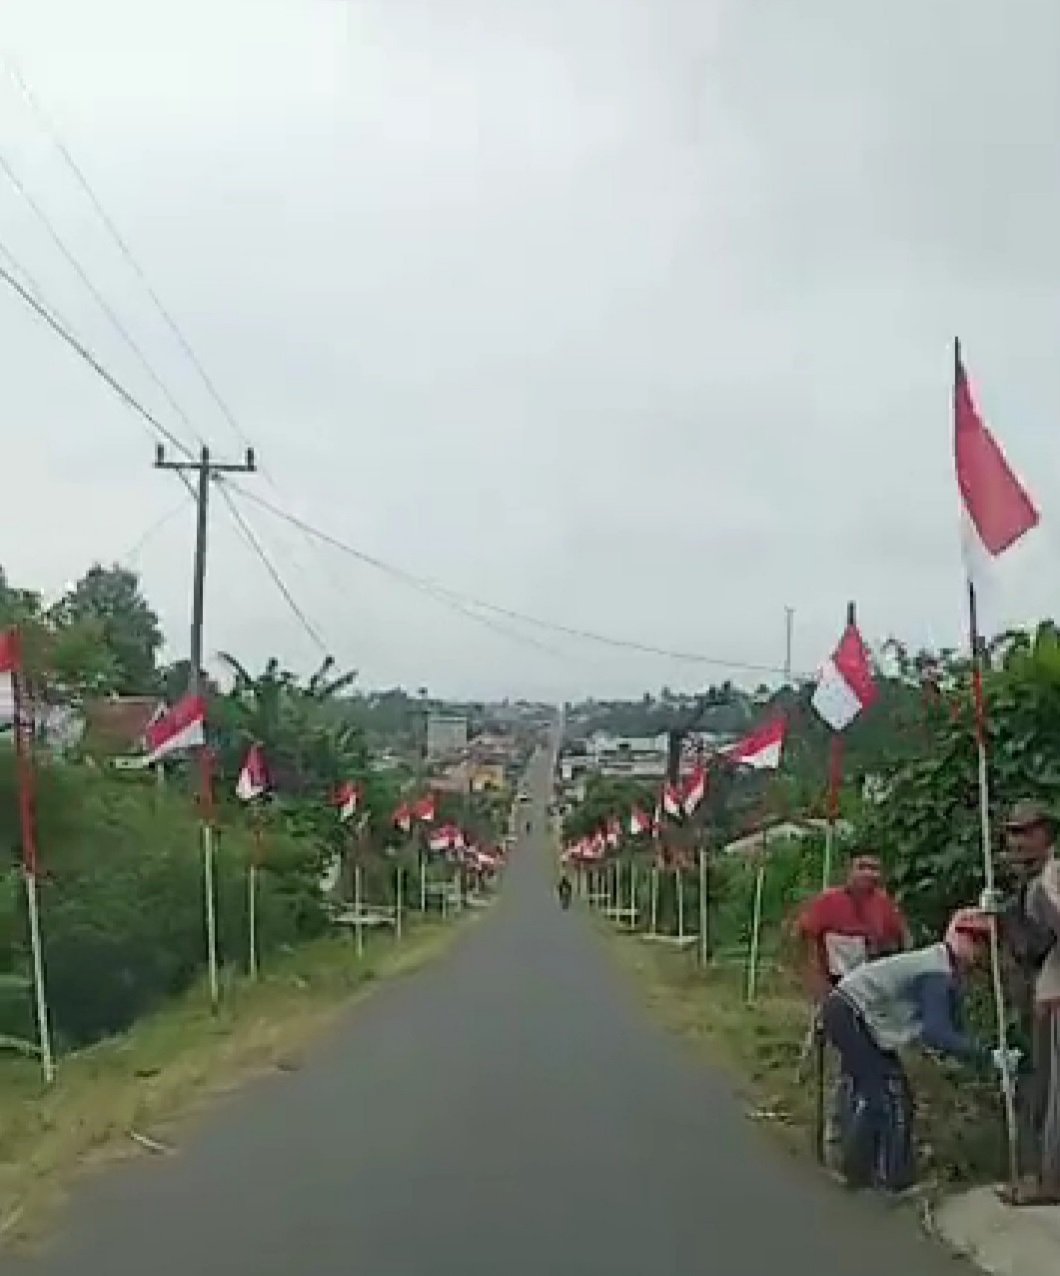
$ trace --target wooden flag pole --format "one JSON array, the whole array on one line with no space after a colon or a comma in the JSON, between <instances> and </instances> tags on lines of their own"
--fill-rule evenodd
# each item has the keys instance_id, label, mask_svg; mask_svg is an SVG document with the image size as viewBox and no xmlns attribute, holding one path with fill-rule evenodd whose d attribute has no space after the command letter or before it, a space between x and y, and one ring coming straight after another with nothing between
<instances>
[{"instance_id":1,"label":"wooden flag pole","mask_svg":"<svg viewBox=\"0 0 1060 1276\"><path fill-rule=\"evenodd\" d=\"M635 931L637 927L638 917L636 860L631 858L629 880L630 928Z\"/></svg>"},{"instance_id":2,"label":"wooden flag pole","mask_svg":"<svg viewBox=\"0 0 1060 1276\"><path fill-rule=\"evenodd\" d=\"M701 968L706 969L709 964L710 952L708 877L708 853L705 846L700 848L699 857L699 959Z\"/></svg>"},{"instance_id":3,"label":"wooden flag pole","mask_svg":"<svg viewBox=\"0 0 1060 1276\"><path fill-rule=\"evenodd\" d=\"M427 881L426 866L427 862L425 853L421 847L418 857L420 912L425 915L427 911Z\"/></svg>"},{"instance_id":4,"label":"wooden flag pole","mask_svg":"<svg viewBox=\"0 0 1060 1276\"><path fill-rule=\"evenodd\" d=\"M995 887L995 877L993 861L987 747L986 709L983 682L982 645L978 626L977 601L974 583L969 579L967 589L969 636L971 650L980 815L980 826L984 885L988 898L993 898ZM1001 1083L1010 1183L1014 1189L1019 1181L1018 1127L1015 1100L1015 1079L1009 1067L1007 1016L997 919L992 910L989 914L989 936L991 979L1001 1064Z\"/></svg>"},{"instance_id":5,"label":"wooden flag pole","mask_svg":"<svg viewBox=\"0 0 1060 1276\"><path fill-rule=\"evenodd\" d=\"M658 932L659 888L659 869L657 863L653 863L650 878L649 905L649 932L650 936L656 936Z\"/></svg>"}]
</instances>

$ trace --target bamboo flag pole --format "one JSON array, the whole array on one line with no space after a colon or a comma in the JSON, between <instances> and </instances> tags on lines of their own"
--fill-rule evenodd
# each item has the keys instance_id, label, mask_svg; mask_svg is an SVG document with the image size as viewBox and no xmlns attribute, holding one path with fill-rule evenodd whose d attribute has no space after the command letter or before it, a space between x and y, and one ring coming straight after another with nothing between
<instances>
[{"instance_id":1,"label":"bamboo flag pole","mask_svg":"<svg viewBox=\"0 0 1060 1276\"><path fill-rule=\"evenodd\" d=\"M50 1086L56 1079L44 966L37 883L38 867L33 768L31 750L31 734L24 710L21 662L21 639L17 629L0 636L0 668L5 668L11 679L13 708L13 730L16 754L23 866L31 949L35 1011L37 1024L39 1053L44 1083Z\"/></svg>"},{"instance_id":2,"label":"bamboo flag pole","mask_svg":"<svg viewBox=\"0 0 1060 1276\"><path fill-rule=\"evenodd\" d=\"M1007 1041L1007 1018L1000 958L991 831L983 648L979 628L974 571L980 556L999 557L1040 522L1038 511L978 412L963 367L959 340L953 342L953 416L955 473L963 507L962 529L967 582L968 631L972 668L984 897L990 919L989 948L1010 1175L1013 1188L1018 1184L1018 1142L1013 1079Z\"/></svg>"},{"instance_id":3,"label":"bamboo flag pole","mask_svg":"<svg viewBox=\"0 0 1060 1276\"><path fill-rule=\"evenodd\" d=\"M637 882L636 860L631 858L630 862L629 885L629 895L630 923L631 929L636 930L638 919Z\"/></svg>"},{"instance_id":4,"label":"bamboo flag pole","mask_svg":"<svg viewBox=\"0 0 1060 1276\"><path fill-rule=\"evenodd\" d=\"M746 1000L749 1005L755 1001L757 990L760 942L767 853L767 831L763 826L761 856L756 869L751 931L748 958Z\"/></svg>"},{"instance_id":5,"label":"bamboo flag pole","mask_svg":"<svg viewBox=\"0 0 1060 1276\"><path fill-rule=\"evenodd\" d=\"M202 816L201 822L204 904L209 992L212 1010L216 1013L219 1006L219 986L215 879L214 814L212 756L205 745L199 749L200 759Z\"/></svg>"},{"instance_id":6,"label":"bamboo flag pole","mask_svg":"<svg viewBox=\"0 0 1060 1276\"><path fill-rule=\"evenodd\" d=\"M677 937L682 942L685 935L685 910L684 905L683 868L679 865L674 869L677 918Z\"/></svg>"},{"instance_id":7,"label":"bamboo flag pole","mask_svg":"<svg viewBox=\"0 0 1060 1276\"><path fill-rule=\"evenodd\" d=\"M659 869L657 863L653 863L650 878L649 907L649 932L650 936L656 936L658 932L659 888Z\"/></svg>"},{"instance_id":8,"label":"bamboo flag pole","mask_svg":"<svg viewBox=\"0 0 1060 1276\"><path fill-rule=\"evenodd\" d=\"M978 629L977 602L974 583L969 579L967 588L969 633L973 665L972 670L976 733L977 765L984 886L988 899L993 899L995 888L995 876L993 863L987 747L986 713L983 679L982 645ZM991 910L989 936L991 980L1001 1064L1001 1083L1010 1183L1015 1187L1019 1178L1018 1124L1015 1103L1015 1079L1011 1074L1008 1049L1008 1027L997 918Z\"/></svg>"},{"instance_id":9,"label":"bamboo flag pole","mask_svg":"<svg viewBox=\"0 0 1060 1276\"><path fill-rule=\"evenodd\" d=\"M402 865L398 864L395 867L395 937L399 942L403 936L403 887L404 871Z\"/></svg>"},{"instance_id":10,"label":"bamboo flag pole","mask_svg":"<svg viewBox=\"0 0 1060 1276\"><path fill-rule=\"evenodd\" d=\"M363 871L359 860L354 867L354 902L356 949L358 958L362 958L364 953L363 904Z\"/></svg>"},{"instance_id":11,"label":"bamboo flag pole","mask_svg":"<svg viewBox=\"0 0 1060 1276\"><path fill-rule=\"evenodd\" d=\"M251 980L256 980L258 976L258 946L257 923L258 869L262 857L263 843L263 833L260 821L260 813L256 813L253 828L254 850L248 869L248 969Z\"/></svg>"},{"instance_id":12,"label":"bamboo flag pole","mask_svg":"<svg viewBox=\"0 0 1060 1276\"><path fill-rule=\"evenodd\" d=\"M426 865L427 863L425 851L421 848L418 857L420 912L425 915L427 911L427 880Z\"/></svg>"},{"instance_id":13,"label":"bamboo flag pole","mask_svg":"<svg viewBox=\"0 0 1060 1276\"><path fill-rule=\"evenodd\" d=\"M706 969L709 963L710 955L709 943L710 939L709 924L708 867L708 853L705 846L700 848L699 855L699 959L701 968Z\"/></svg>"}]
</instances>

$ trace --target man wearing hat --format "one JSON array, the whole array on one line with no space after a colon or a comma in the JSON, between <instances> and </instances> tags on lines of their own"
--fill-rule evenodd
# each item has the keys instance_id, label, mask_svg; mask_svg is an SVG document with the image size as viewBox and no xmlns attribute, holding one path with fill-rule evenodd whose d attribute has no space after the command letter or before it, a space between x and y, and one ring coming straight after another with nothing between
<instances>
[{"instance_id":1,"label":"man wearing hat","mask_svg":"<svg viewBox=\"0 0 1060 1276\"><path fill-rule=\"evenodd\" d=\"M1011 1075L1020 1060L1018 1050L1001 1051L967 1036L960 1027L960 1006L967 979L979 959L987 952L991 923L984 911L961 908L952 918L943 941L863 964L842 978L823 1003L822 1019L826 1037L839 1052L844 1072L853 1079L855 1096L854 1115L845 1133L842 1170L850 1186L858 1187L874 1184L892 1192L903 1192L915 1179L912 1096L899 1051L914 1045L976 1064L992 1064L1000 1072Z\"/></svg>"},{"instance_id":2,"label":"man wearing hat","mask_svg":"<svg viewBox=\"0 0 1060 1276\"><path fill-rule=\"evenodd\" d=\"M1022 1184L1004 1198L1014 1205L1060 1204L1060 866L1056 854L1057 818L1045 804L1029 798L1015 802L1005 826L1008 856L1018 882L1016 897L1001 915L1004 940L1024 978L1032 1023L1031 1074L1019 1093L1022 1123L1033 1145L1033 1181Z\"/></svg>"}]
</instances>

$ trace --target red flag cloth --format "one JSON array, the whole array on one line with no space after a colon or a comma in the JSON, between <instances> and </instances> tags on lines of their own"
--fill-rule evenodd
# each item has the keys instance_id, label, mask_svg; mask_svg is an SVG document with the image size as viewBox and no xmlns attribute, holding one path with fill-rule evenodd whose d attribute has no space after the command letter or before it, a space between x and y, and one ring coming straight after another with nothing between
<instances>
[{"instance_id":1,"label":"red flag cloth","mask_svg":"<svg viewBox=\"0 0 1060 1276\"><path fill-rule=\"evenodd\" d=\"M639 836L652 832L652 817L638 807L633 807L629 819L629 831L632 836Z\"/></svg>"},{"instance_id":2,"label":"red flag cloth","mask_svg":"<svg viewBox=\"0 0 1060 1276\"><path fill-rule=\"evenodd\" d=\"M150 765L175 752L201 746L205 743L204 727L206 712L205 698L188 694L148 726L146 733L148 752L146 763Z\"/></svg>"},{"instance_id":3,"label":"red flag cloth","mask_svg":"<svg viewBox=\"0 0 1060 1276\"><path fill-rule=\"evenodd\" d=\"M781 715L753 731L741 740L723 750L724 755L735 764L757 770L774 769L779 767L787 731L787 718Z\"/></svg>"},{"instance_id":4,"label":"red flag cloth","mask_svg":"<svg viewBox=\"0 0 1060 1276\"><path fill-rule=\"evenodd\" d=\"M846 629L834 654L821 668L811 703L816 712L835 731L843 730L865 709L874 704L879 694L874 680L868 651L856 625L850 624Z\"/></svg>"},{"instance_id":5,"label":"red flag cloth","mask_svg":"<svg viewBox=\"0 0 1060 1276\"><path fill-rule=\"evenodd\" d=\"M407 804L401 803L395 811L393 817L393 823L401 831L406 833L410 832L412 824L412 812L410 808Z\"/></svg>"},{"instance_id":6,"label":"red flag cloth","mask_svg":"<svg viewBox=\"0 0 1060 1276\"><path fill-rule=\"evenodd\" d=\"M681 797L681 804L685 814L690 815L696 810L706 795L708 779L706 767L699 762L689 777L684 787Z\"/></svg>"},{"instance_id":7,"label":"red flag cloth","mask_svg":"<svg viewBox=\"0 0 1060 1276\"><path fill-rule=\"evenodd\" d=\"M661 797L661 806L666 815L677 818L682 814L682 793L678 786L674 785L667 781L663 787Z\"/></svg>"},{"instance_id":8,"label":"red flag cloth","mask_svg":"<svg viewBox=\"0 0 1060 1276\"><path fill-rule=\"evenodd\" d=\"M259 742L250 746L238 778L235 791L238 798L246 803L264 795L270 786L264 751Z\"/></svg>"},{"instance_id":9,"label":"red flag cloth","mask_svg":"<svg viewBox=\"0 0 1060 1276\"><path fill-rule=\"evenodd\" d=\"M345 821L351 818L359 808L361 797L360 786L348 781L341 784L335 794L334 801L340 820Z\"/></svg>"},{"instance_id":10,"label":"red flag cloth","mask_svg":"<svg viewBox=\"0 0 1060 1276\"><path fill-rule=\"evenodd\" d=\"M22 661L21 636L16 628L0 632L0 678L3 684L0 694L3 704L4 716L12 721L16 756L23 865L25 873L36 876L38 869L38 857L36 837L36 813L33 765L31 753L31 734L24 719L21 703L21 675Z\"/></svg>"},{"instance_id":11,"label":"red flag cloth","mask_svg":"<svg viewBox=\"0 0 1060 1276\"><path fill-rule=\"evenodd\" d=\"M432 792L412 805L411 812L412 818L422 823L432 823L436 817L436 798Z\"/></svg>"},{"instance_id":12,"label":"red flag cloth","mask_svg":"<svg viewBox=\"0 0 1060 1276\"><path fill-rule=\"evenodd\" d=\"M990 557L999 556L1039 522L1039 515L1030 497L1011 469L1001 449L978 413L972 397L958 347L955 362L954 406L954 446L956 473L963 504L976 539Z\"/></svg>"}]
</instances>

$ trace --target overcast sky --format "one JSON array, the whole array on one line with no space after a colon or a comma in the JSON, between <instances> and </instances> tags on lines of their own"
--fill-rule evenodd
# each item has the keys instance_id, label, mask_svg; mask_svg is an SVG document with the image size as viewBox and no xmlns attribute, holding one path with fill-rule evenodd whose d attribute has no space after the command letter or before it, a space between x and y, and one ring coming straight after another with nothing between
<instances>
[{"instance_id":1,"label":"overcast sky","mask_svg":"<svg viewBox=\"0 0 1060 1276\"><path fill-rule=\"evenodd\" d=\"M1043 509L1043 528L1007 558L987 615L996 624L1056 613L1060 592L1060 4L1043 0L481 0L2 0L0 50L17 64L215 381L268 471L245 485L373 555L456 590L550 620L669 648L770 665L783 661L784 605L795 606L795 666L813 668L838 636L846 598L856 596L867 635L954 642L963 622L949 413L952 335L960 331L980 404ZM149 432L12 295L0 298L7 515L0 561L15 580L56 594L94 559L125 559L152 522L181 501L176 480L153 472ZM244 506L292 590L342 664L361 669L366 684L424 684L440 694L575 696L699 684L722 671L532 632L550 651L519 643ZM241 448L15 86L0 76L0 148L124 322L199 433L226 456ZM311 666L315 650L216 500L213 508L206 647ZM24 204L0 174L0 239L95 352L180 436L198 446ZM135 557L175 655L185 653L193 518L190 504L149 537Z\"/></svg>"}]
</instances>

